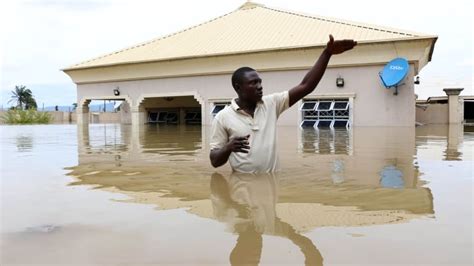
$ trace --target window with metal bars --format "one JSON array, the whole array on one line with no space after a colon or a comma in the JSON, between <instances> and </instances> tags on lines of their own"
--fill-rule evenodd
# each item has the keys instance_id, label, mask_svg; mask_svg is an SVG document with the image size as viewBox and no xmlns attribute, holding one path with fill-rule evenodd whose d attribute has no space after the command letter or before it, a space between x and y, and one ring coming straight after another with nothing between
<instances>
[{"instance_id":1,"label":"window with metal bars","mask_svg":"<svg viewBox=\"0 0 474 266\"><path fill-rule=\"evenodd\" d=\"M302 127L327 128L345 128L349 127L349 103L348 99L322 99L320 100L314 99L310 100L304 100L300 110L302 113L302 121L300 125Z\"/></svg>"}]
</instances>

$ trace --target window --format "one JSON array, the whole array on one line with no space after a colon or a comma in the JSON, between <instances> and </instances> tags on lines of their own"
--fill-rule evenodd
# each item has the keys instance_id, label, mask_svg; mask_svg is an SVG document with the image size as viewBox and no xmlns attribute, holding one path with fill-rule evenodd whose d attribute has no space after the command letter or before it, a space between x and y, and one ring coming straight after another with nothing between
<instances>
[{"instance_id":1,"label":"window","mask_svg":"<svg viewBox=\"0 0 474 266\"><path fill-rule=\"evenodd\" d=\"M159 112L158 114L158 118L156 122L161 123L159 122L163 123L166 122L166 118L168 114L168 112Z\"/></svg>"},{"instance_id":2,"label":"window","mask_svg":"<svg viewBox=\"0 0 474 266\"><path fill-rule=\"evenodd\" d=\"M177 112L168 112L165 119L166 119L166 123L168 123L177 124L178 122L178 117Z\"/></svg>"},{"instance_id":3,"label":"window","mask_svg":"<svg viewBox=\"0 0 474 266\"><path fill-rule=\"evenodd\" d=\"M306 101L308 102L304 102L300 110L303 111L308 111L315 110L315 109L317 102L315 101Z\"/></svg>"},{"instance_id":4,"label":"window","mask_svg":"<svg viewBox=\"0 0 474 266\"><path fill-rule=\"evenodd\" d=\"M318 120L317 127L319 128L323 128L323 127L327 128L331 127L332 121L333 120Z\"/></svg>"},{"instance_id":5,"label":"window","mask_svg":"<svg viewBox=\"0 0 474 266\"><path fill-rule=\"evenodd\" d=\"M196 119L194 118L197 116L197 112L188 112L185 114L185 118L183 119L188 120Z\"/></svg>"},{"instance_id":6,"label":"window","mask_svg":"<svg viewBox=\"0 0 474 266\"><path fill-rule=\"evenodd\" d=\"M186 110L184 119L186 124L201 124L201 112L197 111L187 111Z\"/></svg>"},{"instance_id":7,"label":"window","mask_svg":"<svg viewBox=\"0 0 474 266\"><path fill-rule=\"evenodd\" d=\"M157 121L158 113L154 112L150 112L149 114L148 121L149 122L155 123Z\"/></svg>"},{"instance_id":8,"label":"window","mask_svg":"<svg viewBox=\"0 0 474 266\"><path fill-rule=\"evenodd\" d=\"M336 128L347 127L348 125L348 120L334 120L332 127Z\"/></svg>"},{"instance_id":9,"label":"window","mask_svg":"<svg viewBox=\"0 0 474 266\"><path fill-rule=\"evenodd\" d=\"M317 110L319 111L326 110L331 110L332 104L332 102L324 101L320 101L322 102L319 102Z\"/></svg>"},{"instance_id":10,"label":"window","mask_svg":"<svg viewBox=\"0 0 474 266\"><path fill-rule=\"evenodd\" d=\"M149 112L148 115L148 122L151 123L168 123L177 124L178 122L178 113L175 111L157 111L153 112Z\"/></svg>"},{"instance_id":11,"label":"window","mask_svg":"<svg viewBox=\"0 0 474 266\"><path fill-rule=\"evenodd\" d=\"M335 102L334 103L333 110L347 110L349 105L350 104L346 101L337 101Z\"/></svg>"},{"instance_id":12,"label":"window","mask_svg":"<svg viewBox=\"0 0 474 266\"><path fill-rule=\"evenodd\" d=\"M222 110L228 105L230 105L230 102L217 102L213 104L213 108L212 109L211 114L214 116Z\"/></svg>"},{"instance_id":13,"label":"window","mask_svg":"<svg viewBox=\"0 0 474 266\"><path fill-rule=\"evenodd\" d=\"M315 120L303 120L300 126L303 127L314 127L314 126L317 121Z\"/></svg>"},{"instance_id":14,"label":"window","mask_svg":"<svg viewBox=\"0 0 474 266\"><path fill-rule=\"evenodd\" d=\"M308 100L304 101L300 109L302 116L303 120L300 125L302 127L327 128L345 128L349 127L349 103L348 99L325 99L323 100Z\"/></svg>"}]
</instances>

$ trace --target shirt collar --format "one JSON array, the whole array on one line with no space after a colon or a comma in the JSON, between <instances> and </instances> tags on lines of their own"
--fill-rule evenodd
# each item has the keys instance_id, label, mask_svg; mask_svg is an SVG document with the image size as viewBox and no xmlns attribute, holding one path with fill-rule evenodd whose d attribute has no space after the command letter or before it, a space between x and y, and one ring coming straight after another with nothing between
<instances>
[{"instance_id":1,"label":"shirt collar","mask_svg":"<svg viewBox=\"0 0 474 266\"><path fill-rule=\"evenodd\" d=\"M231 106L233 110L237 112L237 111L241 110L240 106L236 103L236 99L238 98L235 98L231 100ZM259 107L262 103L263 105L263 99L258 102L256 107Z\"/></svg>"},{"instance_id":2,"label":"shirt collar","mask_svg":"<svg viewBox=\"0 0 474 266\"><path fill-rule=\"evenodd\" d=\"M231 106L235 112L236 111L237 111L241 109L237 103L236 102L236 98L235 98L231 100Z\"/></svg>"}]
</instances>

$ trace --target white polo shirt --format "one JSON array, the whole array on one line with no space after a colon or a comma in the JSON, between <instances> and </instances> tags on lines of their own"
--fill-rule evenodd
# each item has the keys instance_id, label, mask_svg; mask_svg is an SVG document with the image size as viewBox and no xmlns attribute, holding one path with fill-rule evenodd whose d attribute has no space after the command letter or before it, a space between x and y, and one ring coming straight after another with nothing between
<instances>
[{"instance_id":1,"label":"white polo shirt","mask_svg":"<svg viewBox=\"0 0 474 266\"><path fill-rule=\"evenodd\" d=\"M279 168L277 149L276 126L277 120L281 113L289 108L289 97L288 90L280 93L276 93L262 97L262 101L257 104L253 118L239 107L234 98L229 106L227 106L217 114L212 123L210 149L222 148L232 138L250 135L249 141L250 145L249 153L236 153L232 152L229 158L230 165L234 171L248 173L271 172L277 171Z\"/></svg>"}]
</instances>

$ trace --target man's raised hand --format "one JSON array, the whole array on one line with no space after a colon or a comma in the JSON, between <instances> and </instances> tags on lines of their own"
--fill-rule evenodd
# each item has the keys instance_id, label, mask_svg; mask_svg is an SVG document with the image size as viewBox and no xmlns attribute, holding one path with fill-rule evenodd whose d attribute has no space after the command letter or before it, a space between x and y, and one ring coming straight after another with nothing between
<instances>
[{"instance_id":1,"label":"man's raised hand","mask_svg":"<svg viewBox=\"0 0 474 266\"><path fill-rule=\"evenodd\" d=\"M329 34L329 40L326 47L327 50L331 55L340 54L344 52L353 48L357 45L357 42L351 39L337 40L335 41L333 36Z\"/></svg>"}]
</instances>

